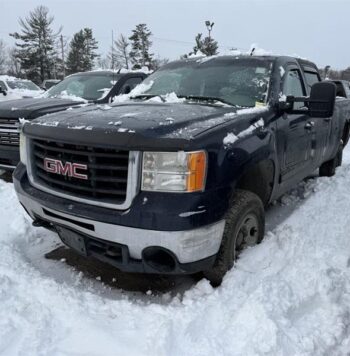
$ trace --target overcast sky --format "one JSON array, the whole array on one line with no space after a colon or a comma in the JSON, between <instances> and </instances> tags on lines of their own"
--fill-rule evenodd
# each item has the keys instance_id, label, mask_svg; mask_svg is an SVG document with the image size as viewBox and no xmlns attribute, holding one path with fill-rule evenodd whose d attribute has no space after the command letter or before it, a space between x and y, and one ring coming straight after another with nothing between
<instances>
[{"instance_id":1,"label":"overcast sky","mask_svg":"<svg viewBox=\"0 0 350 356\"><path fill-rule=\"evenodd\" d=\"M321 67L329 64L334 68L345 68L350 66L350 0L344 0L231 0L86 0L20 0L0 0L0 37L10 45L14 43L7 33L19 30L18 17L24 17L36 6L41 4L47 6L55 18L54 27L63 26L62 34L70 39L73 33L84 27L91 27L99 44L99 50L102 55L106 55L110 46L112 29L116 37L120 32L129 36L135 25L139 23L146 23L154 35L152 51L159 56L175 59L192 49L195 35L199 32L205 32L204 21L208 19L214 22L213 36L219 43L222 50L233 47L248 50L253 42L260 47L278 54L294 54L314 61Z\"/></svg>"}]
</instances>

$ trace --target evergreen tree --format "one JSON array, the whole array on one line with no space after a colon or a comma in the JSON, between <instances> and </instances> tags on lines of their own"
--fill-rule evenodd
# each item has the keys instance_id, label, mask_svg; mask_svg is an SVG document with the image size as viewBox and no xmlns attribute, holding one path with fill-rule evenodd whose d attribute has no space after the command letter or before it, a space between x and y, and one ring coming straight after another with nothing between
<instances>
[{"instance_id":1,"label":"evergreen tree","mask_svg":"<svg viewBox=\"0 0 350 356\"><path fill-rule=\"evenodd\" d=\"M208 36L204 38L201 44L201 52L205 54L206 56L210 56L218 54L218 43L212 38Z\"/></svg>"},{"instance_id":2,"label":"evergreen tree","mask_svg":"<svg viewBox=\"0 0 350 356\"><path fill-rule=\"evenodd\" d=\"M121 34L118 39L114 41L114 45L111 51L110 55L111 61L111 65L112 69L119 68L124 68L129 69L130 67L130 61L131 61L128 48L130 45L127 38L122 34Z\"/></svg>"},{"instance_id":3,"label":"evergreen tree","mask_svg":"<svg viewBox=\"0 0 350 356\"><path fill-rule=\"evenodd\" d=\"M189 54L196 54L200 51L203 55L210 56L218 54L218 43L213 38L208 36L203 39L202 36L203 36L200 32L195 38L196 44L193 49L193 51Z\"/></svg>"},{"instance_id":4,"label":"evergreen tree","mask_svg":"<svg viewBox=\"0 0 350 356\"><path fill-rule=\"evenodd\" d=\"M147 28L146 24L140 24L131 32L133 32L132 36L128 38L131 41L132 47L130 54L131 61L134 69L139 69L147 65L151 70L152 68L153 58L153 54L149 53L152 43L150 39L152 35L151 31Z\"/></svg>"},{"instance_id":5,"label":"evergreen tree","mask_svg":"<svg viewBox=\"0 0 350 356\"><path fill-rule=\"evenodd\" d=\"M95 52L98 48L98 43L93 36L91 28L85 28L74 34L73 38L70 43L70 47L66 63L67 69L69 73L73 73L80 72L89 71L93 69L95 63L95 59L100 56Z\"/></svg>"},{"instance_id":6,"label":"evergreen tree","mask_svg":"<svg viewBox=\"0 0 350 356\"><path fill-rule=\"evenodd\" d=\"M191 55L199 53L208 56L210 56L218 54L218 43L212 38L211 33L215 22L205 21L205 25L206 25L208 31L208 35L204 39L202 38L203 34L199 32L195 38L195 46L193 47L193 51L188 54L183 56L185 58Z\"/></svg>"},{"instance_id":7,"label":"evergreen tree","mask_svg":"<svg viewBox=\"0 0 350 356\"><path fill-rule=\"evenodd\" d=\"M25 72L27 77L37 82L41 82L46 79L51 77L54 65L57 55L54 47L55 41L61 29L56 33L54 33L51 27L55 17L49 16L49 9L43 6L39 6L30 12L29 16L24 19L19 19L19 23L21 27L21 33L16 32L9 35L17 40L15 56L20 62L22 68Z\"/></svg>"}]
</instances>

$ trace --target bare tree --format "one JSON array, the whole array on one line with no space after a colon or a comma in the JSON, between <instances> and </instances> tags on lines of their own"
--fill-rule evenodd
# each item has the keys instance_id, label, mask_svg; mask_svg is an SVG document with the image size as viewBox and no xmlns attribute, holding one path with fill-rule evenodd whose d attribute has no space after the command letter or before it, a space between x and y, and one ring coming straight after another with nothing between
<instances>
[{"instance_id":1,"label":"bare tree","mask_svg":"<svg viewBox=\"0 0 350 356\"><path fill-rule=\"evenodd\" d=\"M7 73L16 77L23 77L25 76L22 70L21 63L21 62L18 58L18 56L16 52L16 48L11 48L8 50L7 67Z\"/></svg>"},{"instance_id":2,"label":"bare tree","mask_svg":"<svg viewBox=\"0 0 350 356\"><path fill-rule=\"evenodd\" d=\"M106 70L111 68L111 61L109 56L105 56L105 57L100 56L97 60L97 66L98 68Z\"/></svg>"},{"instance_id":3,"label":"bare tree","mask_svg":"<svg viewBox=\"0 0 350 356\"><path fill-rule=\"evenodd\" d=\"M114 45L109 56L111 62L112 68L113 69L120 67L118 68L124 68L129 69L130 67L130 61L129 48L130 44L127 38L127 37L122 34L121 33L118 39L114 41Z\"/></svg>"},{"instance_id":4,"label":"bare tree","mask_svg":"<svg viewBox=\"0 0 350 356\"><path fill-rule=\"evenodd\" d=\"M7 57L7 48L3 40L0 39L0 74L5 73L6 69Z\"/></svg>"}]
</instances>

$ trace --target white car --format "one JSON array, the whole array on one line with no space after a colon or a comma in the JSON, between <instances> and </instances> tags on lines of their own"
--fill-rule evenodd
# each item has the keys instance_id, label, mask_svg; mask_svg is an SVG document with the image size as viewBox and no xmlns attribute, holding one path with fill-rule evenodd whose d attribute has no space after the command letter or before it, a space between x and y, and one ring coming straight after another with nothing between
<instances>
[{"instance_id":1,"label":"white car","mask_svg":"<svg viewBox=\"0 0 350 356\"><path fill-rule=\"evenodd\" d=\"M44 91L30 80L22 79L5 75L1 75L0 78L0 102L3 101L19 99L26 97L32 98L41 95Z\"/></svg>"}]
</instances>

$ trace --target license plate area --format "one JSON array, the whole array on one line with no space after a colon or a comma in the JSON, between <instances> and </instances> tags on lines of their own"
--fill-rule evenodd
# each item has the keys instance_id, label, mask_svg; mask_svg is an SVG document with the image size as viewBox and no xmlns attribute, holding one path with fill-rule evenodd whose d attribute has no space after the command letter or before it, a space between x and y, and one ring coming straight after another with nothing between
<instances>
[{"instance_id":1,"label":"license plate area","mask_svg":"<svg viewBox=\"0 0 350 356\"><path fill-rule=\"evenodd\" d=\"M85 240L84 236L73 231L60 226L56 226L56 229L60 238L64 244L78 252L78 253L82 255L87 256L87 252Z\"/></svg>"}]
</instances>

